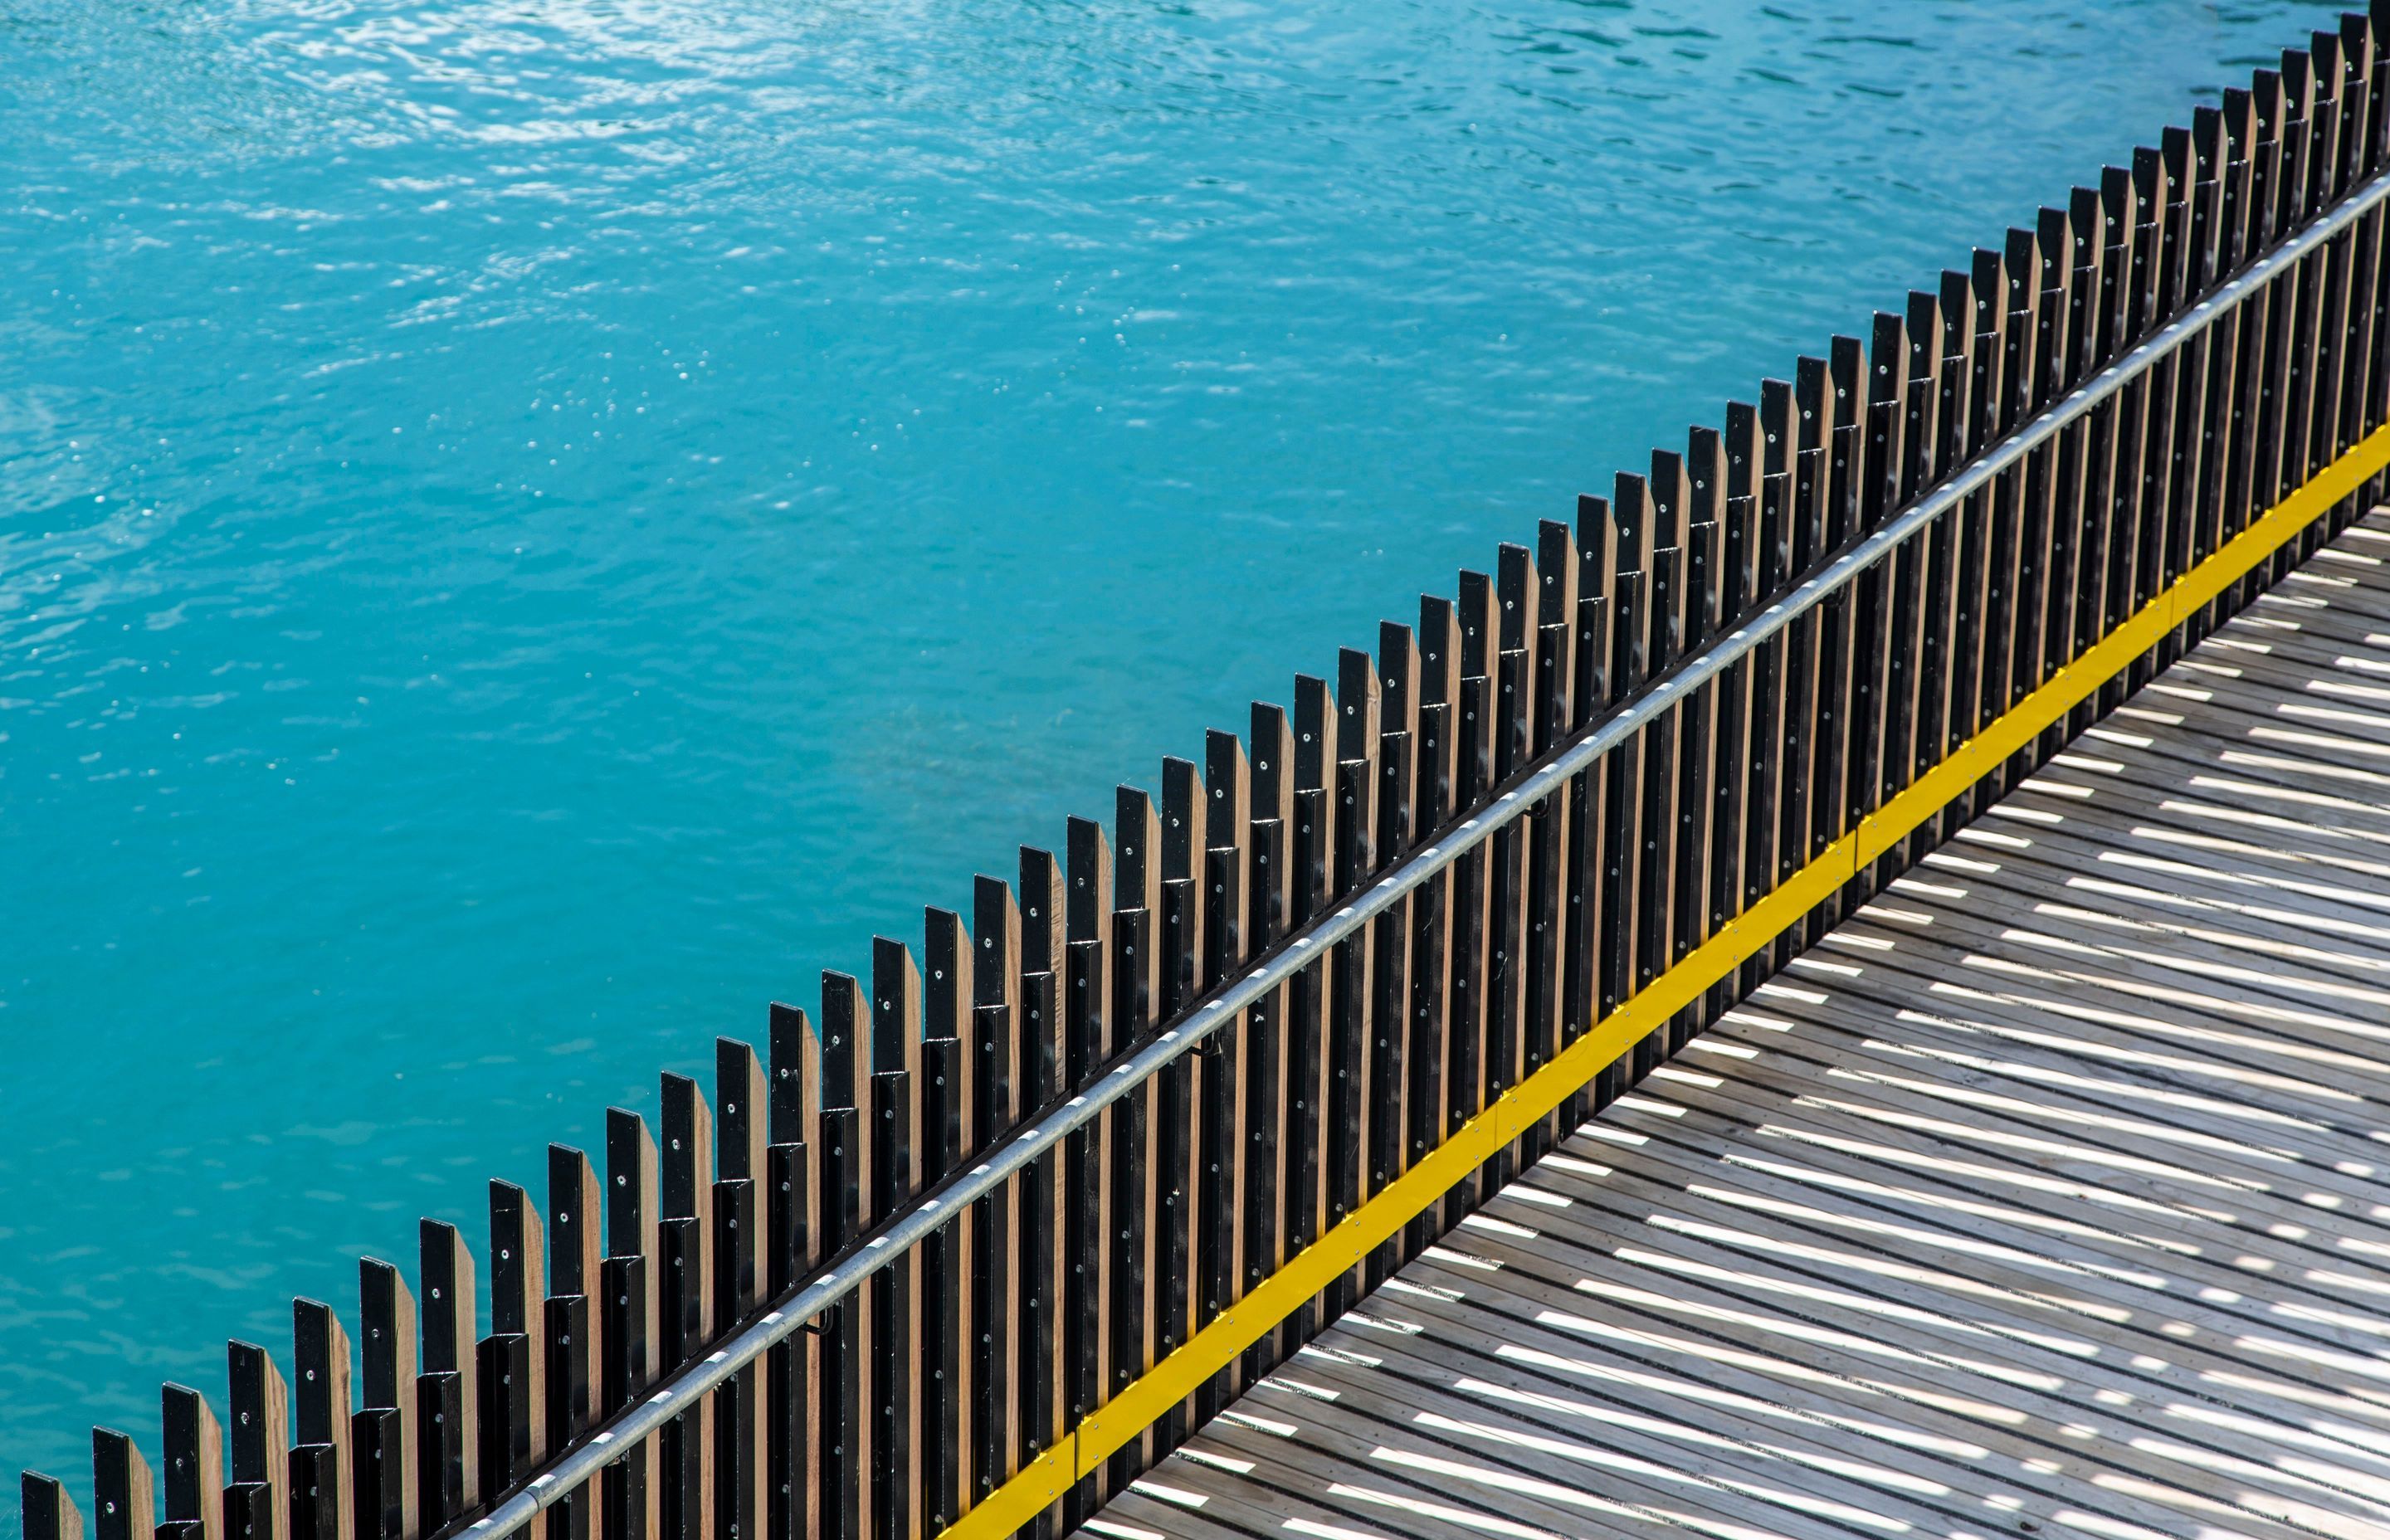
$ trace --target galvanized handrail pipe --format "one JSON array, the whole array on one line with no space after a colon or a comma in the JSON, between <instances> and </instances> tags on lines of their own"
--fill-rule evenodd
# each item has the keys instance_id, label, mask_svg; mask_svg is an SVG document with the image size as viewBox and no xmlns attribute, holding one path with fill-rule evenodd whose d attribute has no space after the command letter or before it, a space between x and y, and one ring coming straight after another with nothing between
<instances>
[{"instance_id":1,"label":"galvanized handrail pipe","mask_svg":"<svg viewBox=\"0 0 2390 1540\"><path fill-rule=\"evenodd\" d=\"M914 1205L836 1267L820 1275L678 1377L656 1389L463 1533L473 1540L500 1540L598 1474L623 1452L841 1301L895 1256L912 1248L1120 1098L1383 912L1404 894L1519 817L1602 755L1748 654L1945 513L1990 483L2199 331L2216 312L2234 305L2390 198L2390 173L2361 186L2313 224L2233 277L2105 369L1738 628L1658 682L1348 903L1255 962L1175 1027L1130 1056L1038 1125L1020 1132L978 1165Z\"/></svg>"}]
</instances>

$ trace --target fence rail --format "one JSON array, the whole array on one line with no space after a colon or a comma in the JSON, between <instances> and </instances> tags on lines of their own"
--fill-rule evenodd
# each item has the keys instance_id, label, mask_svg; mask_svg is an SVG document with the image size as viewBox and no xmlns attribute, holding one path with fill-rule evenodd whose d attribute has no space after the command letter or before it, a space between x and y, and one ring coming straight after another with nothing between
<instances>
[{"instance_id":1,"label":"fence rail","mask_svg":"<svg viewBox=\"0 0 2390 1540\"><path fill-rule=\"evenodd\" d=\"M610 1110L602 1161L551 1146L546 1217L522 1187L491 1184L490 1335L477 1339L476 1259L455 1227L426 1221L417 1275L363 1261L355 1344L330 1306L295 1302L289 1381L262 1346L231 1344L229 1422L184 1386L163 1392L159 1491L132 1438L94 1431L96 1540L393 1540L538 1527L548 1540L768 1540L1066 1528L1759 980L2323 537L2390 458L2384 26L2356 16L1926 290L1687 439L1441 597L1273 706L1117 801L1112 829L1072 819L1060 854L1024 849L1016 883L982 877L970 916L928 910L921 950L879 939L868 982L826 973L818 1016L775 1005L766 1052L722 1039L713 1091L665 1075L659 1124ZM2135 660L1993 763L1983 736L2102 648ZM83 1521L58 1482L25 1476L27 1540L79 1537ZM2186 579L2261 534L2282 551L2188 607ZM1925 811L1886 842L1856 839L1898 800Z\"/></svg>"}]
</instances>

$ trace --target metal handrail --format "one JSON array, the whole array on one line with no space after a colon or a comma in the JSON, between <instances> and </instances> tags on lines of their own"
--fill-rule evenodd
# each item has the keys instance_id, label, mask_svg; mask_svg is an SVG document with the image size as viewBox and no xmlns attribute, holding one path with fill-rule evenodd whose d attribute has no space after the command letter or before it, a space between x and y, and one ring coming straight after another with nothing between
<instances>
[{"instance_id":1,"label":"metal handrail","mask_svg":"<svg viewBox=\"0 0 2390 1540\"><path fill-rule=\"evenodd\" d=\"M1189 1014L1033 1126L1019 1131L984 1161L913 1203L876 1235L676 1377L655 1389L465 1531L468 1540L500 1540L600 1473L626 1450L844 1299L871 1276L1094 1120L1103 1110L1171 1063L1423 883L1522 815L1601 756L1761 646L1948 510L1985 487L2200 331L2217 312L2232 306L2390 198L2390 173L2353 192L2313 224L2238 274L2112 365L1734 630L1667 674L1346 904L1259 959Z\"/></svg>"}]
</instances>

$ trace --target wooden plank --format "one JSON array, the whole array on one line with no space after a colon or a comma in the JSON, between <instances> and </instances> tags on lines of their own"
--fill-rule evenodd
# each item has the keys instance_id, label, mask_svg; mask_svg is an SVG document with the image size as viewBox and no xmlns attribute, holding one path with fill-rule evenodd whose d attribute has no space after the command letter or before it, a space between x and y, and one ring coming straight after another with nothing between
<instances>
[{"instance_id":1,"label":"wooden plank","mask_svg":"<svg viewBox=\"0 0 2390 1540\"><path fill-rule=\"evenodd\" d=\"M1063 1370L1069 1333L1066 1328L1066 1161L1060 1152L1049 1152L1039 1160L1019 1184L1021 1317L1014 1373L1021 1457L1023 1462L1050 1447L1066 1432L1068 1377ZM1041 945L1033 952L1025 927L1022 997L1022 1093L1032 1105L1044 1106L1061 1094L1066 1081L1066 1046L1051 958Z\"/></svg>"},{"instance_id":2,"label":"wooden plank","mask_svg":"<svg viewBox=\"0 0 2390 1540\"><path fill-rule=\"evenodd\" d=\"M713 1534L724 1540L759 1540L768 1521L769 1409L766 1366L750 1363L709 1398L713 1423ZM763 1299L764 1260L756 1248L768 1221L757 1177L724 1175L713 1184L712 1241L714 1320L725 1331L750 1317ZM752 1049L741 1043L745 1062L732 1064L731 1095L720 1097L726 1123L732 1105L750 1106L749 1095L764 1079ZM751 1160L762 1150L760 1118L751 1129L740 1129L740 1157Z\"/></svg>"},{"instance_id":3,"label":"wooden plank","mask_svg":"<svg viewBox=\"0 0 2390 1540\"><path fill-rule=\"evenodd\" d=\"M360 1404L353 1446L356 1473L356 1530L367 1540L412 1540L419 1532L419 1490L418 1313L414 1297L398 1267L368 1257L360 1262ZM169 1513L175 1508L170 1482ZM175 1457L170 1437L170 1471ZM221 1506L220 1487L211 1508Z\"/></svg>"},{"instance_id":4,"label":"wooden plank","mask_svg":"<svg viewBox=\"0 0 2390 1540\"><path fill-rule=\"evenodd\" d=\"M424 1529L434 1532L482 1500L479 1372L475 1345L477 1290L473 1260L456 1227L427 1220L419 1226L419 1311L422 1372L418 1383L419 1509Z\"/></svg>"},{"instance_id":5,"label":"wooden plank","mask_svg":"<svg viewBox=\"0 0 2390 1540\"><path fill-rule=\"evenodd\" d=\"M315 1524L315 1540L356 1540L356 1521L351 1500L357 1480L348 1432L354 1400L349 1392L349 1333L328 1303L311 1299L291 1300L291 1364L296 1369L291 1404L291 1446L312 1446L320 1453L309 1492L303 1492L295 1472L291 1477L291 1534L302 1540L296 1519L304 1508ZM141 1504L148 1508L148 1468L141 1471ZM145 1510L141 1531L149 1531Z\"/></svg>"},{"instance_id":6,"label":"wooden plank","mask_svg":"<svg viewBox=\"0 0 2390 1540\"><path fill-rule=\"evenodd\" d=\"M493 1180L489 1190L491 1223L491 1310L494 1334L521 1336L544 1342L545 1227L529 1194L514 1184ZM526 1411L521 1423L508 1427L509 1469L522 1471L539 1463L547 1450L542 1411L546 1407L545 1352L535 1351L526 1356L522 1403Z\"/></svg>"},{"instance_id":7,"label":"wooden plank","mask_svg":"<svg viewBox=\"0 0 2390 1540\"><path fill-rule=\"evenodd\" d=\"M109 1429L95 1428L92 1434L95 1492L94 1540L150 1540L155 1528L153 1479L149 1467L129 1436Z\"/></svg>"},{"instance_id":8,"label":"wooden plank","mask_svg":"<svg viewBox=\"0 0 2390 1540\"><path fill-rule=\"evenodd\" d=\"M610 1415L626 1405L651 1382L658 1371L662 1327L662 1249L657 1145L643 1118L624 1109L609 1108L606 1127L606 1257L601 1264L601 1403ZM662 1540L661 1440L651 1434L605 1472L599 1499L610 1540Z\"/></svg>"},{"instance_id":9,"label":"wooden plank","mask_svg":"<svg viewBox=\"0 0 2390 1540\"><path fill-rule=\"evenodd\" d=\"M766 1020L769 1049L765 1289L774 1297L786 1292L825 1247L823 1078L820 1043L804 1011L775 1002ZM766 1392L770 1470L765 1523L770 1540L791 1540L816 1533L821 1526L824 1487L816 1428L823 1401L821 1332L808 1330L772 1352Z\"/></svg>"},{"instance_id":10,"label":"wooden plank","mask_svg":"<svg viewBox=\"0 0 2390 1540\"><path fill-rule=\"evenodd\" d=\"M1149 1080L1111 1107L1106 1141L1093 1153L1109 1190L1109 1217L1099 1239L1107 1253L1111 1329L1107 1372L1099 1394L1108 1402L1156 1362L1162 1174L1157 1128L1159 1086ZM1142 907L1117 907L1112 914L1112 994L1106 1014L1115 1050L1143 1036L1151 1020L1151 911ZM1122 861L1117 872L1135 887L1115 889L1115 897L1143 897L1150 881L1146 871L1154 815L1140 794L1137 818L1120 827ZM1146 1458L1139 1441L1133 1441L1114 1459L1114 1489L1127 1482Z\"/></svg>"},{"instance_id":11,"label":"wooden plank","mask_svg":"<svg viewBox=\"0 0 2390 1540\"><path fill-rule=\"evenodd\" d=\"M28 1469L20 1476L21 1521L24 1540L83 1540L84 1523L80 1510L58 1480Z\"/></svg>"},{"instance_id":12,"label":"wooden plank","mask_svg":"<svg viewBox=\"0 0 2390 1540\"><path fill-rule=\"evenodd\" d=\"M552 1295L543 1303L540 1350L546 1358L545 1405L533 1409L550 1448L561 1448L590 1429L598 1416L601 1389L596 1378L596 1361L590 1354L592 1322L598 1313L590 1294ZM603 1530L598 1508L602 1482L585 1482L547 1511L546 1528L548 1540L587 1540Z\"/></svg>"},{"instance_id":13,"label":"wooden plank","mask_svg":"<svg viewBox=\"0 0 2390 1540\"><path fill-rule=\"evenodd\" d=\"M182 1532L186 1540L218 1540L223 1533L224 1450L221 1426L202 1394L187 1387L169 1382L163 1389L161 1399L162 1480L165 1521L196 1527ZM407 1350L412 1358L412 1322L409 1318ZM30 1521L26 1527L29 1540L34 1531ZM405 1502L411 1511L411 1493Z\"/></svg>"},{"instance_id":14,"label":"wooden plank","mask_svg":"<svg viewBox=\"0 0 2390 1540\"><path fill-rule=\"evenodd\" d=\"M919 1260L908 1255L881 1269L867 1283L870 1335L863 1348L868 1367L867 1417L871 1424L870 1506L877 1532L908 1537L922 1532L920 1444L915 1429L922 1405L922 1279ZM870 1113L875 1128L869 1175L875 1213L893 1214L919 1187L919 1145L922 1127L921 993L919 970L907 946L888 937L874 938L870 1023Z\"/></svg>"}]
</instances>

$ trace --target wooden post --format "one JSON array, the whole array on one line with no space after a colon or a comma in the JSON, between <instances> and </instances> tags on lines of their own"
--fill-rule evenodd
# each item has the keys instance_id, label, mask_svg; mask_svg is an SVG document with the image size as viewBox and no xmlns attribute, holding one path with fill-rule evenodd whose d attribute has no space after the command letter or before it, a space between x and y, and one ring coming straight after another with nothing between
<instances>
[{"instance_id":1,"label":"wooden post","mask_svg":"<svg viewBox=\"0 0 2390 1540\"><path fill-rule=\"evenodd\" d=\"M152 1474L147 1463L128 1435L109 1429L96 1428L93 1432L95 1498L94 1540L151 1540L154 1531Z\"/></svg>"},{"instance_id":2,"label":"wooden post","mask_svg":"<svg viewBox=\"0 0 2390 1540\"><path fill-rule=\"evenodd\" d=\"M873 1276L867 1286L874 1333L868 1351L873 1461L871 1513L879 1540L911 1540L921 1533L919 1444L915 1425L920 1405L921 1277L918 1259L906 1255ZM920 1059L920 975L907 946L890 938L875 937L871 985L870 1116L875 1127L870 1173L875 1214L890 1215L919 1188L917 1151L922 1118Z\"/></svg>"},{"instance_id":3,"label":"wooden post","mask_svg":"<svg viewBox=\"0 0 2390 1540\"><path fill-rule=\"evenodd\" d=\"M657 1373L662 1338L662 1255L656 1144L642 1117L624 1109L609 1108L606 1124L606 1259L601 1265L604 1405L609 1415L620 1410L646 1389ZM599 1502L610 1540L663 1540L660 1439L650 1434L606 1471Z\"/></svg>"},{"instance_id":4,"label":"wooden post","mask_svg":"<svg viewBox=\"0 0 2390 1540\"><path fill-rule=\"evenodd\" d=\"M521 1405L521 1421L509 1423L506 1430L510 1469L522 1473L540 1462L546 1453L546 1415L544 1283L546 1266L545 1228L537 1208L523 1187L496 1180L490 1183L491 1244L491 1305L494 1335L525 1338L524 1364L526 1378L520 1397L508 1397L504 1405Z\"/></svg>"},{"instance_id":5,"label":"wooden post","mask_svg":"<svg viewBox=\"0 0 2390 1540\"><path fill-rule=\"evenodd\" d=\"M224 1451L221 1427L204 1397L198 1391L171 1382L163 1387L161 1400L164 1509L167 1521L194 1527L181 1531L185 1540L220 1540L223 1534ZM412 1353L412 1323L410 1318L408 1350Z\"/></svg>"},{"instance_id":6,"label":"wooden post","mask_svg":"<svg viewBox=\"0 0 2390 1540\"><path fill-rule=\"evenodd\" d=\"M81 1511L67 1494L61 1482L29 1469L20 1477L22 1531L25 1540L83 1540L84 1527Z\"/></svg>"},{"instance_id":7,"label":"wooden post","mask_svg":"<svg viewBox=\"0 0 2390 1540\"><path fill-rule=\"evenodd\" d=\"M419 1534L420 1473L418 1439L418 1329L415 1299L398 1267L375 1259L364 1259L359 1269L362 1390L353 1450L357 1475L357 1533L366 1540L414 1540Z\"/></svg>"},{"instance_id":8,"label":"wooden post","mask_svg":"<svg viewBox=\"0 0 2390 1540\"><path fill-rule=\"evenodd\" d=\"M306 1513L315 1531L314 1540L353 1540L352 1430L352 1358L348 1336L329 1305L302 1298L293 1304L294 1361L297 1368L294 1428L294 1457L301 1447L318 1450L312 1493L302 1493L294 1476L292 1506L294 1540L310 1540L294 1516Z\"/></svg>"},{"instance_id":9,"label":"wooden post","mask_svg":"<svg viewBox=\"0 0 2390 1540\"><path fill-rule=\"evenodd\" d=\"M766 1020L770 1060L765 1273L766 1293L777 1298L790 1290L820 1256L824 1233L822 1182L822 1077L819 1042L803 1010L775 1003ZM815 1437L822 1397L820 1333L803 1332L773 1350L767 1389L768 1457L765 1526L769 1540L805 1540L822 1528L820 1449Z\"/></svg>"},{"instance_id":10,"label":"wooden post","mask_svg":"<svg viewBox=\"0 0 2390 1540\"><path fill-rule=\"evenodd\" d=\"M481 1500L481 1378L473 1347L473 1257L454 1226L424 1219L418 1238L418 1269L416 1274L423 1330L423 1371L416 1380L416 1511L426 1534L439 1530ZM240 1417L239 1373L234 1373L233 1416ZM234 1474L241 1481L254 1481L241 1469L240 1454L234 1454ZM239 1449L239 1430L234 1430L234 1449Z\"/></svg>"}]
</instances>

